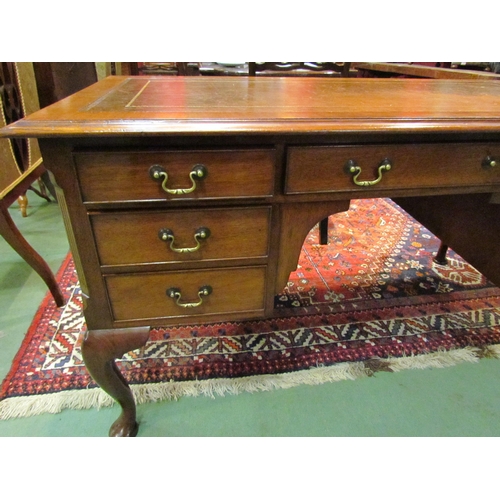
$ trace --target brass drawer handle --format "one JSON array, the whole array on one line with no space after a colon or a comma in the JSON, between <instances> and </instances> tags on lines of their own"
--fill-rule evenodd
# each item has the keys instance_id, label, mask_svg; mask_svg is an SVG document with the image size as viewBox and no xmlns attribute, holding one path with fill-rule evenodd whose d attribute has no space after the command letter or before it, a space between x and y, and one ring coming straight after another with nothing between
<instances>
[{"instance_id":1,"label":"brass drawer handle","mask_svg":"<svg viewBox=\"0 0 500 500\"><path fill-rule=\"evenodd\" d=\"M487 156L482 162L482 167L486 169L493 168L497 166L498 166L498 162L495 158L491 156Z\"/></svg>"},{"instance_id":2,"label":"brass drawer handle","mask_svg":"<svg viewBox=\"0 0 500 500\"><path fill-rule=\"evenodd\" d=\"M378 168L378 175L377 179L370 181L358 181L358 177L360 176L362 171L361 169L354 160L349 160L346 165L347 172L351 174L355 174L353 177L353 181L357 186L366 187L372 186L378 184L382 179L384 172L389 171L392 167L389 159L385 158L381 164Z\"/></svg>"},{"instance_id":3,"label":"brass drawer handle","mask_svg":"<svg viewBox=\"0 0 500 500\"><path fill-rule=\"evenodd\" d=\"M166 187L168 180L168 174L161 165L152 165L149 170L150 177L155 180L159 180L163 179L161 187L167 194L178 195L189 194L195 190L197 186L196 182L205 178L208 173L207 168L201 164L195 164L193 167L189 175L192 183L191 187L185 188L171 189Z\"/></svg>"},{"instance_id":4,"label":"brass drawer handle","mask_svg":"<svg viewBox=\"0 0 500 500\"><path fill-rule=\"evenodd\" d=\"M207 285L200 287L198 294L199 300L196 302L190 302L182 303L180 302L181 298L181 290L175 287L169 288L166 292L167 296L175 300L177 305L184 308L194 308L200 306L203 302L203 298L209 296L213 290L211 286Z\"/></svg>"},{"instance_id":5,"label":"brass drawer handle","mask_svg":"<svg viewBox=\"0 0 500 500\"><path fill-rule=\"evenodd\" d=\"M197 244L193 247L178 248L174 247L175 239L173 231L170 229L161 229L158 234L159 238L163 241L170 241L170 249L177 253L191 253L196 252L200 248L202 239L203 241L210 237L211 233L209 229L210 228L202 227L197 229L194 235L194 238Z\"/></svg>"}]
</instances>

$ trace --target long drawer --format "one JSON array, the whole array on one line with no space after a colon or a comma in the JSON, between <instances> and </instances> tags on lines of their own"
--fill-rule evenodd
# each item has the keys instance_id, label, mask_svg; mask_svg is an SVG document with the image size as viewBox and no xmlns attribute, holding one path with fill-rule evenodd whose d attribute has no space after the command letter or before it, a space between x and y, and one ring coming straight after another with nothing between
<instances>
[{"instance_id":1,"label":"long drawer","mask_svg":"<svg viewBox=\"0 0 500 500\"><path fill-rule=\"evenodd\" d=\"M83 201L90 202L190 199L211 199L228 198L267 197L273 195L274 181L275 149L196 151L138 152L122 152L74 153L74 160L80 182Z\"/></svg>"},{"instance_id":2,"label":"long drawer","mask_svg":"<svg viewBox=\"0 0 500 500\"><path fill-rule=\"evenodd\" d=\"M267 257L269 244L270 206L249 208L121 212L92 214L90 218L100 259L101 265L124 265L146 263L209 261L258 257Z\"/></svg>"},{"instance_id":3,"label":"long drawer","mask_svg":"<svg viewBox=\"0 0 500 500\"><path fill-rule=\"evenodd\" d=\"M170 318L206 316L223 313L263 311L265 302L265 266L158 273L121 275L106 276L105 280L115 321L120 321L161 318Z\"/></svg>"},{"instance_id":4,"label":"long drawer","mask_svg":"<svg viewBox=\"0 0 500 500\"><path fill-rule=\"evenodd\" d=\"M349 191L377 189L394 189L439 187L482 186L488 185L500 186L500 144L474 144L421 144L291 147L288 151L287 171L285 193L302 193Z\"/></svg>"}]
</instances>

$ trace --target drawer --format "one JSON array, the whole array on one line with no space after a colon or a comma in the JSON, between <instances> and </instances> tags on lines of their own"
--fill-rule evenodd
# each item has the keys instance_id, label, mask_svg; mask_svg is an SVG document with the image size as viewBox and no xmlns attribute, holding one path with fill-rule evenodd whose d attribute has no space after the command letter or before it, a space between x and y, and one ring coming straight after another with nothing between
<instances>
[{"instance_id":1,"label":"drawer","mask_svg":"<svg viewBox=\"0 0 500 500\"><path fill-rule=\"evenodd\" d=\"M145 263L165 263L170 262L211 261L244 258L267 257L269 244L270 207L249 208L155 211L104 213L94 214L90 216L101 265L127 265Z\"/></svg>"},{"instance_id":2,"label":"drawer","mask_svg":"<svg viewBox=\"0 0 500 500\"><path fill-rule=\"evenodd\" d=\"M74 153L74 159L80 182L83 200L89 202L141 200L208 199L250 197L264 197L273 195L275 155L275 149L256 149L250 150L146 152L114 153ZM157 168L157 178L152 178L151 167ZM174 194L175 190L193 191Z\"/></svg>"},{"instance_id":3,"label":"drawer","mask_svg":"<svg viewBox=\"0 0 500 500\"><path fill-rule=\"evenodd\" d=\"M288 160L285 193L295 193L350 191L377 189L397 189L414 188L500 185L500 144L450 144L439 144L370 145L362 146L291 147L288 151ZM353 173L349 172L349 167L356 165L362 170L356 178L357 182L368 181L369 185L362 186L355 184L354 179L359 169ZM379 168L386 159L390 161L390 169L380 173ZM487 166L482 162L489 157L496 159L496 166Z\"/></svg>"},{"instance_id":4,"label":"drawer","mask_svg":"<svg viewBox=\"0 0 500 500\"><path fill-rule=\"evenodd\" d=\"M265 295L265 282L266 266L248 267L158 273L147 273L107 276L105 279L115 321L194 316L205 316L223 313L260 311L264 309ZM171 288L179 290L180 297L172 297L166 294ZM211 287L211 293L204 296L200 290L205 286Z\"/></svg>"}]
</instances>

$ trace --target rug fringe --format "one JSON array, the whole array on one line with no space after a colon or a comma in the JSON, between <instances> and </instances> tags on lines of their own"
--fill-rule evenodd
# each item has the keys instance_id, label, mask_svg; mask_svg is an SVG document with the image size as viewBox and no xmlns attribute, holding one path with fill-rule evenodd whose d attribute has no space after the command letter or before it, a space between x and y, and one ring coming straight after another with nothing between
<instances>
[{"instance_id":1,"label":"rug fringe","mask_svg":"<svg viewBox=\"0 0 500 500\"><path fill-rule=\"evenodd\" d=\"M5 420L32 416L46 413L53 414L59 413L63 410L68 409L80 410L94 408L98 409L107 406L111 406L116 403L110 396L99 388L92 388L81 390L73 390L50 394L8 398L0 402L0 420Z\"/></svg>"},{"instance_id":2,"label":"rug fringe","mask_svg":"<svg viewBox=\"0 0 500 500\"><path fill-rule=\"evenodd\" d=\"M483 356L480 348L472 347L465 348L448 351L442 350L427 354L397 358L392 358L389 360L392 371L396 372L408 369L444 368L453 366L463 362L478 362ZM500 358L500 345L487 347L497 347L496 351L492 349L492 357Z\"/></svg>"},{"instance_id":3,"label":"rug fringe","mask_svg":"<svg viewBox=\"0 0 500 500\"><path fill-rule=\"evenodd\" d=\"M217 379L176 382L165 382L153 384L146 384L134 385L132 389L138 404L168 400L175 400L187 396L204 396L214 398L218 396L235 395L245 392L257 392L291 388L300 385L317 385L329 382L345 380L353 380L368 376L362 362L344 363L327 367L317 367L302 371L279 374Z\"/></svg>"},{"instance_id":4,"label":"rug fringe","mask_svg":"<svg viewBox=\"0 0 500 500\"><path fill-rule=\"evenodd\" d=\"M235 395L245 392L259 392L291 388L300 385L316 385L345 380L354 380L372 376L378 371L397 372L412 369L446 368L465 362L478 362L482 357L500 358L500 344L482 348L472 347L397 358L377 359L366 362L348 362L330 366L320 366L305 370L280 374L251 376L231 379L232 378L132 385L131 389L138 404L168 400L175 400L188 396L192 397L203 396L213 398L220 396ZM15 397L6 399L0 402L0 420L32 416L47 413L55 414L65 409L98 409L111 406L116 402L99 388L74 390L44 395Z\"/></svg>"},{"instance_id":5,"label":"rug fringe","mask_svg":"<svg viewBox=\"0 0 500 500\"><path fill-rule=\"evenodd\" d=\"M131 388L138 404L168 400L176 400L184 396L205 396L213 398L228 395L235 395L245 392L257 392L291 388L300 385L319 385L324 383L358 379L373 376L376 371L398 372L403 370L414 369L443 368L450 367L465 362L478 362L483 356L480 348L469 347L461 349L448 351L440 351L432 353L398 358L372 359L367 362L347 362L325 367L321 366L296 372L289 372L281 374L251 376L232 379L228 378L179 382L165 382L154 384L146 384L136 385ZM500 358L500 345L488 346L490 357ZM378 369L374 369L374 361L378 362Z\"/></svg>"}]
</instances>

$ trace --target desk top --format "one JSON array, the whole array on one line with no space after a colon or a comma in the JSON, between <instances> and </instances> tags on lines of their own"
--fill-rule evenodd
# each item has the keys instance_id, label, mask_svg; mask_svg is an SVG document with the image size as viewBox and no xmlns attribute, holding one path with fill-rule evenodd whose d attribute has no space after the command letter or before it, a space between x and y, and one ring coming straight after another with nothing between
<instances>
[{"instance_id":1,"label":"desk top","mask_svg":"<svg viewBox=\"0 0 500 500\"><path fill-rule=\"evenodd\" d=\"M98 135L102 136L174 134L187 135L277 133L281 134L347 132L416 132L421 131L468 132L475 131L500 132L500 81L459 80L367 79L267 77L114 77L107 78L0 131L0 137L49 137Z\"/></svg>"}]
</instances>

